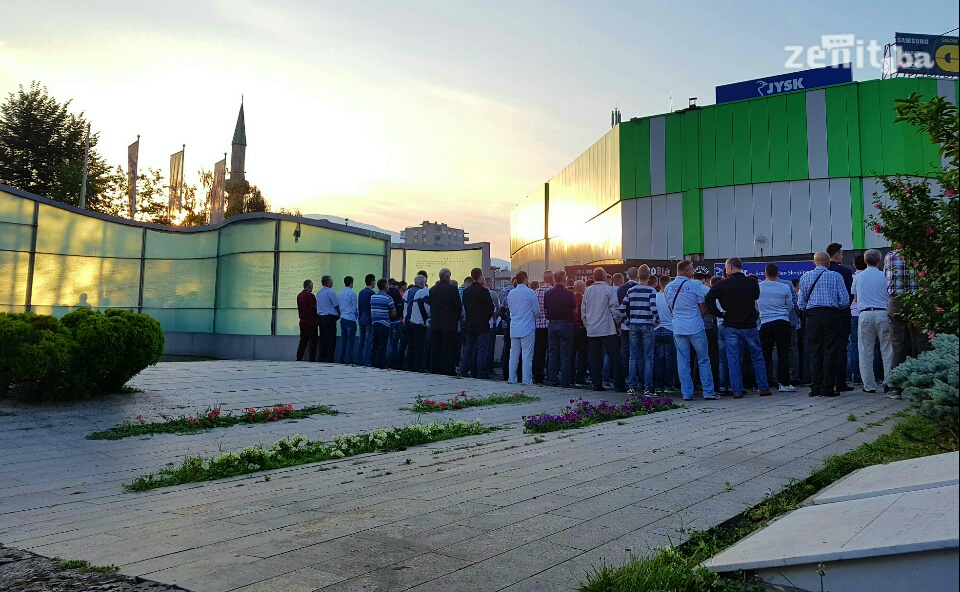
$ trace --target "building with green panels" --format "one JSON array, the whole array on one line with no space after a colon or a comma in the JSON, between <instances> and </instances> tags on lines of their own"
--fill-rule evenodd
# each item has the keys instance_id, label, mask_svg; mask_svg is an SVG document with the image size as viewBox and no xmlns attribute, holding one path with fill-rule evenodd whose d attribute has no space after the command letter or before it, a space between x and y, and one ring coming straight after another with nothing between
<instances>
[{"instance_id":1,"label":"building with green panels","mask_svg":"<svg viewBox=\"0 0 960 592\"><path fill-rule=\"evenodd\" d=\"M622 122L536 191L529 195L511 212L511 254L513 267L534 274L567 266L692 258L758 257L754 239L761 234L768 239L763 256L796 259L837 242L854 249L888 246L863 223L881 186L877 176L894 174L930 178L943 166L936 147L907 123L895 123L894 101L915 92L927 97L939 94L956 104L959 93L956 80L924 78L896 78L832 86L698 108Z\"/></svg>"},{"instance_id":2,"label":"building with green panels","mask_svg":"<svg viewBox=\"0 0 960 592\"><path fill-rule=\"evenodd\" d=\"M78 307L121 308L150 314L160 322L166 335L166 353L248 359L293 359L300 333L296 299L305 278L312 279L318 289L321 275L332 275L338 288L346 274L359 278L353 289L360 291L364 275L387 276L391 246L389 235L319 220L269 213L243 214L210 226L186 228L139 223L76 208L0 184L0 312L35 312L59 317Z\"/></svg>"}]
</instances>

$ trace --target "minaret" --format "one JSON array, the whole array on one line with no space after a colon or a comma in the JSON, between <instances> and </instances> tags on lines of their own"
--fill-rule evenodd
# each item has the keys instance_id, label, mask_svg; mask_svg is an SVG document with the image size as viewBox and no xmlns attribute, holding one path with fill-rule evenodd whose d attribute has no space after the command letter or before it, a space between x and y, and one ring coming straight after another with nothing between
<instances>
[{"instance_id":1,"label":"minaret","mask_svg":"<svg viewBox=\"0 0 960 592\"><path fill-rule=\"evenodd\" d=\"M241 182L245 180L245 151L247 143L246 141L243 102L241 98L241 104L232 144L231 158L230 179L232 181Z\"/></svg>"}]
</instances>

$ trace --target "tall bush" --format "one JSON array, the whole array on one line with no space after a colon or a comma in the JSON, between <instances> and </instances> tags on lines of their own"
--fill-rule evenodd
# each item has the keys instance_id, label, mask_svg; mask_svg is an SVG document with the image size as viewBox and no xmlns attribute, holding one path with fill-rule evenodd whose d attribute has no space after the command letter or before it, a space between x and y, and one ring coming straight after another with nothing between
<instances>
[{"instance_id":1,"label":"tall bush","mask_svg":"<svg viewBox=\"0 0 960 592\"><path fill-rule=\"evenodd\" d=\"M45 315L0 313L0 396L10 394L30 399L82 397L117 392L131 378L148 366L158 362L163 352L164 336L159 323L147 315L119 310L109 310L105 313L80 308L59 320Z\"/></svg>"},{"instance_id":2,"label":"tall bush","mask_svg":"<svg viewBox=\"0 0 960 592\"><path fill-rule=\"evenodd\" d=\"M925 102L916 92L907 98L898 100L895 108L898 114L896 121L909 123L917 128L917 133L926 134L933 143L939 145L939 153L948 163L937 175L938 192L927 180L913 181L899 176L881 178L885 191L893 203L893 207L884 207L880 196L875 194L874 205L878 212L868 220L875 232L884 236L899 250L906 264L914 268L917 276L918 292L904 297L905 316L930 332L956 334L960 329L960 233L960 203L958 197L958 118L956 106L939 96Z\"/></svg>"}]
</instances>

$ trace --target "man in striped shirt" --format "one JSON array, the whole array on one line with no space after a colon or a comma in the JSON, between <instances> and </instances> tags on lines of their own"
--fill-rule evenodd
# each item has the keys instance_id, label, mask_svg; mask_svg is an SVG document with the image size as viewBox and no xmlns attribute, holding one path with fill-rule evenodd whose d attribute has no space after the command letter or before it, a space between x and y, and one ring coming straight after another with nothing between
<instances>
[{"instance_id":1,"label":"man in striped shirt","mask_svg":"<svg viewBox=\"0 0 960 592\"><path fill-rule=\"evenodd\" d=\"M639 281L629 288L620 304L620 314L629 328L629 372L627 380L628 394L635 394L640 387L640 371L643 376L642 388L645 395L655 396L655 389L653 379L655 338L654 329L658 312L656 290L648 285L650 273L649 267L645 264L640 266L637 274Z\"/></svg>"},{"instance_id":2,"label":"man in striped shirt","mask_svg":"<svg viewBox=\"0 0 960 592\"><path fill-rule=\"evenodd\" d=\"M812 382L810 396L836 396L835 377L832 371L837 349L840 345L839 338L842 320L842 310L849 305L849 294L842 276L838 273L828 269L830 258L826 252L818 251L814 256L815 269L804 273L800 281L798 304L799 308L806 312L805 329L806 343L809 355Z\"/></svg>"},{"instance_id":3,"label":"man in striped shirt","mask_svg":"<svg viewBox=\"0 0 960 592\"><path fill-rule=\"evenodd\" d=\"M398 318L394 298L388 293L388 279L381 279L377 282L378 292L370 297L370 305L373 335L372 367L381 368L386 368L387 360L386 361L387 348L391 330L391 321Z\"/></svg>"}]
</instances>

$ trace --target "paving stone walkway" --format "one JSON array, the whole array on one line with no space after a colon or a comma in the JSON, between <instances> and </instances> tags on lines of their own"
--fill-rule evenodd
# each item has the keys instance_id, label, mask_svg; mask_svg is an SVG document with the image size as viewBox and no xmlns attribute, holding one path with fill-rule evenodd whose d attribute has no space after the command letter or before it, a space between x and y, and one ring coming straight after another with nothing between
<instances>
[{"instance_id":1,"label":"paving stone walkway","mask_svg":"<svg viewBox=\"0 0 960 592\"><path fill-rule=\"evenodd\" d=\"M75 404L35 407L0 405L0 435L0 543L46 555L121 566L121 573L206 592L397 590L437 591L572 590L592 566L621 563L629 551L640 553L684 538L686 530L707 528L731 518L795 478L805 477L828 455L845 452L890 430L893 422L867 426L904 408L906 403L857 392L831 399L809 398L806 392L689 403L688 408L539 436L522 433L521 415L557 410L577 395L596 403L594 392L535 387L526 393L542 397L540 402L475 408L422 416L422 420L464 419L508 426L506 430L388 453L366 455L281 470L229 479L136 493L124 493L122 484L190 454L208 455L300 433L313 439L416 422L417 414L407 410L418 393L433 398L513 392L507 383L308 363L217 361L164 363L144 371L130 383L143 392ZM145 420L200 411L220 401L224 412L280 403L332 405L344 413L182 435L165 434L114 441L86 441L86 434L143 415Z\"/></svg>"}]
</instances>

